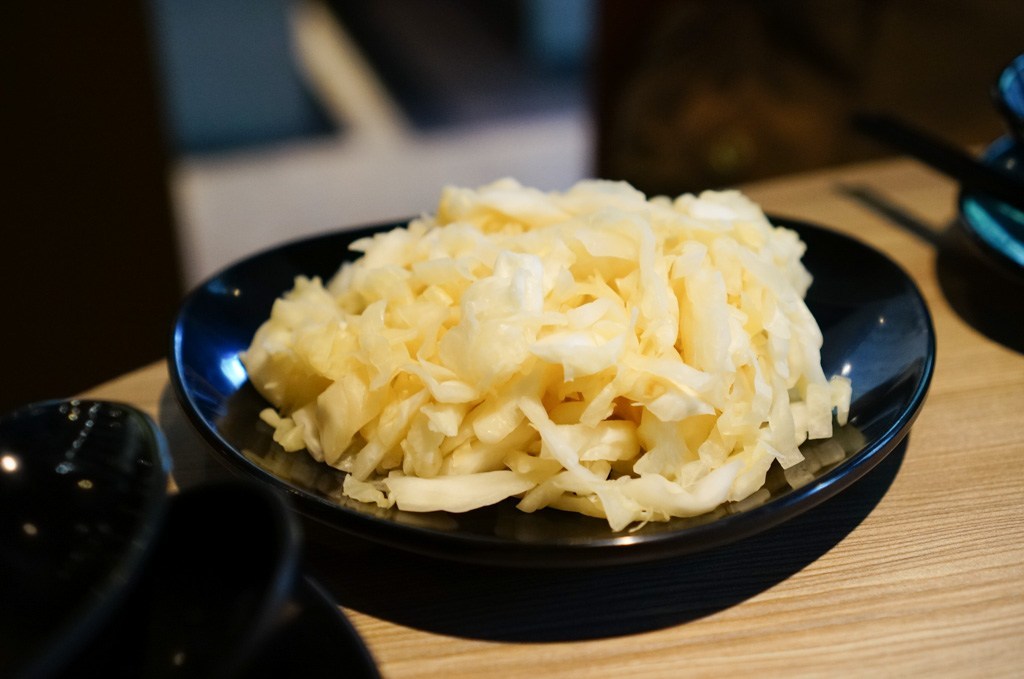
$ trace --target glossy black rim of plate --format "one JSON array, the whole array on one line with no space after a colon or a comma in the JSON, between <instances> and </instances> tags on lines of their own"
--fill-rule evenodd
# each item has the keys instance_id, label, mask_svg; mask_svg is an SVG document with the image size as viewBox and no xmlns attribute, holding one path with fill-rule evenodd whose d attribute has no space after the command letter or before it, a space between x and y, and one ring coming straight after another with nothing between
<instances>
[{"instance_id":1,"label":"glossy black rim of plate","mask_svg":"<svg viewBox=\"0 0 1024 679\"><path fill-rule=\"evenodd\" d=\"M284 462L304 467L286 478L279 470L268 472L268 459L277 462L286 455L270 440L271 430L257 418L259 410L268 405L249 383L237 354L247 348L257 327L268 317L273 300L292 287L296 275L331 277L343 262L357 256L346 248L354 240L404 224L394 222L300 239L253 255L224 269L193 290L182 303L171 337L170 374L174 392L188 418L222 460L238 472L287 492L303 515L339 531L403 550L459 561L529 567L592 566L650 560L706 550L767 530L836 495L870 470L902 442L923 404L934 368L935 335L928 307L913 281L888 257L853 238L804 222L772 216L772 222L796 230L808 246L804 262L816 279L806 298L826 338L821 357L826 374L848 373L855 387L850 421L865 441L842 460L823 467L811 481L794 489L783 484L775 472L773 496L763 504L729 513L651 523L633 532L611 533L605 521L549 509L527 515L515 509L512 500L463 514L415 514L377 507L327 495L340 483L340 472L312 462L303 453Z\"/></svg>"},{"instance_id":2,"label":"glossy black rim of plate","mask_svg":"<svg viewBox=\"0 0 1024 679\"><path fill-rule=\"evenodd\" d=\"M1004 274L1019 281L1024 281L1024 214L1018 209L988 195L971 191L961 190L958 197L959 221L975 249L980 253L984 260L989 262ZM1024 180L1024 153L1015 137L1007 136L997 140L987 148L982 158L986 163L1015 173Z\"/></svg>"}]
</instances>

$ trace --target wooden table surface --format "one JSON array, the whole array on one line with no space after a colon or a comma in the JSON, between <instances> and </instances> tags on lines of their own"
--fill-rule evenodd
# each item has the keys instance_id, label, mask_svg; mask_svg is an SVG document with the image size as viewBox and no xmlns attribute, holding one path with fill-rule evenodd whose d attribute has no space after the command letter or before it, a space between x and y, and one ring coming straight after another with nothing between
<instances>
[{"instance_id":1,"label":"wooden table surface","mask_svg":"<svg viewBox=\"0 0 1024 679\"><path fill-rule=\"evenodd\" d=\"M769 212L818 222L872 244L900 264L916 280L933 314L938 349L936 369L927 400L907 442L859 483L810 512L762 535L705 554L628 567L575 571L520 571L436 561L352 541L331 545L308 538L307 568L332 592L368 644L385 677L522 677L805 676L1020 676L1024 654L1024 290L955 252L955 185L909 159L893 159L769 181L742 188ZM106 383L85 395L134 403L154 416L171 442L176 483L183 488L224 473L177 408L162 361Z\"/></svg>"}]
</instances>

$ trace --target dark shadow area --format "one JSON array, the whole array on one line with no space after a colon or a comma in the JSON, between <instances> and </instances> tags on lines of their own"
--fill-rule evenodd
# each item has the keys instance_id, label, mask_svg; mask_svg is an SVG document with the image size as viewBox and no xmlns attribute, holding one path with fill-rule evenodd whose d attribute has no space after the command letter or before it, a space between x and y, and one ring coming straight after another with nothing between
<instances>
[{"instance_id":1,"label":"dark shadow area","mask_svg":"<svg viewBox=\"0 0 1024 679\"><path fill-rule=\"evenodd\" d=\"M906 440L868 475L828 502L776 528L728 546L687 557L616 567L546 570L500 568L443 561L381 547L307 524L306 561L308 571L319 580L341 605L395 623L440 634L488 640L527 642L567 641L615 637L682 624L730 608L787 579L829 551L862 522L884 496L898 472L906 451Z\"/></svg>"}]
</instances>

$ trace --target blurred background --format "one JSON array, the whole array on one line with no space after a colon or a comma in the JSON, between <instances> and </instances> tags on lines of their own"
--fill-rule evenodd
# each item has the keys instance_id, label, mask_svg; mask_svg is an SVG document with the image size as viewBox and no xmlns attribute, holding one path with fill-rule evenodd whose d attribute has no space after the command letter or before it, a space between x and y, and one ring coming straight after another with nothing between
<instances>
[{"instance_id":1,"label":"blurred background","mask_svg":"<svg viewBox=\"0 0 1024 679\"><path fill-rule=\"evenodd\" d=\"M1024 47L1024 4L1016 0L644 0L128 0L93 3L15 2L4 8L8 172L2 282L7 294L0 358L0 408L71 394L167 355L174 313L184 293L229 262L274 244L326 229L401 218L433 209L443 184L476 186L507 175L546 190L561 190L588 175L627 180L648 193L678 194L876 157L889 152L849 133L850 112L867 108L894 113L960 145L976 148L1003 133L987 92L999 69Z\"/></svg>"}]
</instances>

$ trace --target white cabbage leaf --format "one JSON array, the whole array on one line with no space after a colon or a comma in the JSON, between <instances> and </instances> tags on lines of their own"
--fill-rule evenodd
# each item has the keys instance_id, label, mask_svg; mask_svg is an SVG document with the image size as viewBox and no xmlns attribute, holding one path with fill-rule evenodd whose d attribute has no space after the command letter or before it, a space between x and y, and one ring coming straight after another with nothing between
<instances>
[{"instance_id":1,"label":"white cabbage leaf","mask_svg":"<svg viewBox=\"0 0 1024 679\"><path fill-rule=\"evenodd\" d=\"M852 385L844 376L824 374L821 363L822 334L804 301L812 279L801 261L806 247L794 231L772 225L758 206L736 190L649 198L624 182L584 180L563 193L545 192L505 178L477 189L447 187L434 213L351 244L359 258L343 265L329 281L302 277L279 299L241 357L252 383L273 406L260 414L285 452L307 451L314 459L347 472L341 491L353 500L409 511L464 512L512 498L524 512L549 507L604 518L613 530L712 511L725 503L759 503L768 469L776 464L797 480L809 473L800 445L817 440L818 461L832 458L833 427L848 420Z\"/></svg>"}]
</instances>

